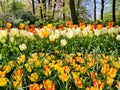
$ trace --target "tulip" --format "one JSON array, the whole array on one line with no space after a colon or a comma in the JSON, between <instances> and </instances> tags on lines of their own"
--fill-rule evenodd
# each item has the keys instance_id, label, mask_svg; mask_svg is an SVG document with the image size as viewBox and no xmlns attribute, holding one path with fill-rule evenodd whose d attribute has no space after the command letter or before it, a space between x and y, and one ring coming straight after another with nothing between
<instances>
[{"instance_id":1,"label":"tulip","mask_svg":"<svg viewBox=\"0 0 120 90\"><path fill-rule=\"evenodd\" d=\"M7 21L6 26L9 30L10 29L12 25L9 21L8 23Z\"/></svg>"}]
</instances>

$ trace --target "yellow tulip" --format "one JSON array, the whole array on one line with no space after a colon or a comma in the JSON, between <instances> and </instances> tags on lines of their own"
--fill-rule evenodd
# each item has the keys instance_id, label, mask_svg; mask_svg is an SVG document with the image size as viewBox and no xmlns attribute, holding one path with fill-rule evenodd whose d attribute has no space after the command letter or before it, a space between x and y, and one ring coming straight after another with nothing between
<instances>
[{"instance_id":1,"label":"yellow tulip","mask_svg":"<svg viewBox=\"0 0 120 90\"><path fill-rule=\"evenodd\" d=\"M7 83L7 78L3 77L1 77L0 80L0 87L2 87L6 85Z\"/></svg>"},{"instance_id":2,"label":"yellow tulip","mask_svg":"<svg viewBox=\"0 0 120 90\"><path fill-rule=\"evenodd\" d=\"M32 82L36 82L37 81L39 77L37 73L36 72L32 73L29 77L29 78Z\"/></svg>"}]
</instances>

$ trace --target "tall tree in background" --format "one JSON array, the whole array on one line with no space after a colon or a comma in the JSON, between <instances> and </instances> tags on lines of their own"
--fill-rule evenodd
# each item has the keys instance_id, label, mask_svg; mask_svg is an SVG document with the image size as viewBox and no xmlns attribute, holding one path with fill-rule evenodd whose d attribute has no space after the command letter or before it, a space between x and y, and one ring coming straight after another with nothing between
<instances>
[{"instance_id":1,"label":"tall tree in background","mask_svg":"<svg viewBox=\"0 0 120 90\"><path fill-rule=\"evenodd\" d=\"M115 11L116 3L115 5L116 0L113 0L112 7L112 16L113 22L116 22L116 18Z\"/></svg>"},{"instance_id":2,"label":"tall tree in background","mask_svg":"<svg viewBox=\"0 0 120 90\"><path fill-rule=\"evenodd\" d=\"M77 16L79 11L80 5L80 1L82 0L78 0L77 3Z\"/></svg>"},{"instance_id":3,"label":"tall tree in background","mask_svg":"<svg viewBox=\"0 0 120 90\"><path fill-rule=\"evenodd\" d=\"M46 4L45 0L37 0L40 5L40 15L41 19L44 19L43 10L43 5L45 8L46 11Z\"/></svg>"},{"instance_id":4,"label":"tall tree in background","mask_svg":"<svg viewBox=\"0 0 120 90\"><path fill-rule=\"evenodd\" d=\"M42 8L42 6L40 6L40 13L41 19L43 19ZM41 3L40 0L38 0L39 5Z\"/></svg>"},{"instance_id":5,"label":"tall tree in background","mask_svg":"<svg viewBox=\"0 0 120 90\"><path fill-rule=\"evenodd\" d=\"M104 5L105 1L103 0L101 0L101 20L103 21L104 9Z\"/></svg>"},{"instance_id":6,"label":"tall tree in background","mask_svg":"<svg viewBox=\"0 0 120 90\"><path fill-rule=\"evenodd\" d=\"M51 15L50 8L52 10L51 6L52 8L51 1L50 0L46 0L46 11L45 12L47 13L44 14L44 18L49 21L51 20Z\"/></svg>"},{"instance_id":7,"label":"tall tree in background","mask_svg":"<svg viewBox=\"0 0 120 90\"><path fill-rule=\"evenodd\" d=\"M74 0L69 0L69 4L71 13L71 16L73 24L78 24L78 21L75 9L75 4Z\"/></svg>"},{"instance_id":8,"label":"tall tree in background","mask_svg":"<svg viewBox=\"0 0 120 90\"><path fill-rule=\"evenodd\" d=\"M78 0L77 5L77 19L79 15L80 4L82 0Z\"/></svg>"},{"instance_id":9,"label":"tall tree in background","mask_svg":"<svg viewBox=\"0 0 120 90\"><path fill-rule=\"evenodd\" d=\"M94 19L96 22L96 0L94 0Z\"/></svg>"},{"instance_id":10,"label":"tall tree in background","mask_svg":"<svg viewBox=\"0 0 120 90\"><path fill-rule=\"evenodd\" d=\"M33 14L35 14L35 5L34 0L32 0L32 4Z\"/></svg>"},{"instance_id":11,"label":"tall tree in background","mask_svg":"<svg viewBox=\"0 0 120 90\"><path fill-rule=\"evenodd\" d=\"M64 8L65 4L65 1L63 0L63 20L65 20L65 12Z\"/></svg>"},{"instance_id":12,"label":"tall tree in background","mask_svg":"<svg viewBox=\"0 0 120 90\"><path fill-rule=\"evenodd\" d=\"M55 11L56 5L56 1L58 0L54 0L54 5L53 10L53 14L52 18L54 19Z\"/></svg>"}]
</instances>

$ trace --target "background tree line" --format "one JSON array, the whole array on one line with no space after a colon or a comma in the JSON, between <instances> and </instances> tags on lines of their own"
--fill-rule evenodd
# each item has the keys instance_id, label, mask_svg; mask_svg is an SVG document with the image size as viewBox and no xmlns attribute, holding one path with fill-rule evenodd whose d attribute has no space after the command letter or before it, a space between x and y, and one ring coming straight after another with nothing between
<instances>
[{"instance_id":1,"label":"background tree line","mask_svg":"<svg viewBox=\"0 0 120 90\"><path fill-rule=\"evenodd\" d=\"M53 24L63 23L68 20L70 20L74 23L72 24L79 24L79 22L92 23L100 23L102 22L107 23L110 21L112 21L119 25L120 21L120 4L119 0L0 0L0 24L1 26L5 25L2 23L11 22L15 25L17 25L22 22L22 23L29 24L36 24L36 26L38 26L49 23L55 23Z\"/></svg>"}]
</instances>

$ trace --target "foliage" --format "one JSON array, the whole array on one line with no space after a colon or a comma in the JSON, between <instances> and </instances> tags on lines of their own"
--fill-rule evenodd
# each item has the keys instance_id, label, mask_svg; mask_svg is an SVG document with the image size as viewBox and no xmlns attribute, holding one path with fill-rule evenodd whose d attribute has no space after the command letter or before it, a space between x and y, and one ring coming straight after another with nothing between
<instances>
[{"instance_id":1,"label":"foliage","mask_svg":"<svg viewBox=\"0 0 120 90\"><path fill-rule=\"evenodd\" d=\"M8 22L14 23L15 22L19 21L20 17L19 19L18 15L22 12L21 11L25 10L24 9L24 3L23 5L21 1L9 0L5 0L0 2L1 4L2 11L0 13L0 20L5 23ZM3 25L4 27L6 26L4 25ZM18 19L18 20L17 21L17 19ZM19 22L19 23L20 23L21 22Z\"/></svg>"},{"instance_id":2,"label":"foliage","mask_svg":"<svg viewBox=\"0 0 120 90\"><path fill-rule=\"evenodd\" d=\"M15 1L13 0L13 2L11 4L10 12L14 13L12 14L17 14L21 12L21 10L23 10L25 6L21 1Z\"/></svg>"},{"instance_id":3,"label":"foliage","mask_svg":"<svg viewBox=\"0 0 120 90\"><path fill-rule=\"evenodd\" d=\"M27 21L30 23L33 23L33 25L36 20L36 17L33 15L31 11L24 11L22 12L21 13L19 16L24 22L28 22Z\"/></svg>"},{"instance_id":4,"label":"foliage","mask_svg":"<svg viewBox=\"0 0 120 90\"><path fill-rule=\"evenodd\" d=\"M108 12L110 13L106 13L104 16L104 21L106 24L111 21L112 21L112 13ZM116 23L114 24L119 25L120 25L120 15L119 17L120 11L118 11L120 10L116 11Z\"/></svg>"}]
</instances>

